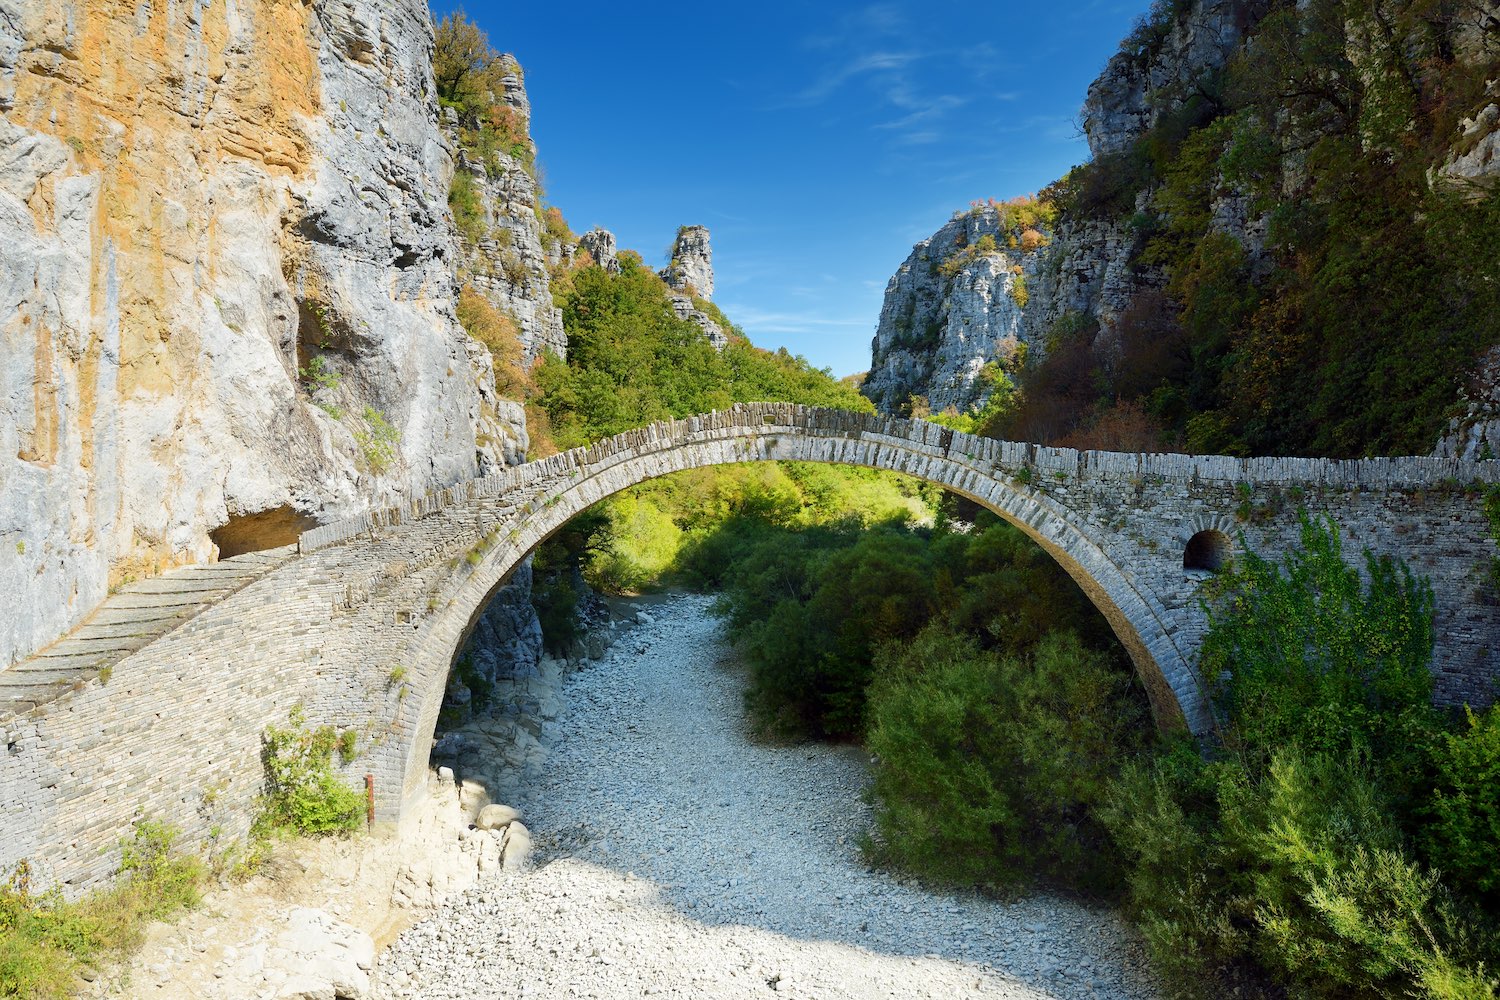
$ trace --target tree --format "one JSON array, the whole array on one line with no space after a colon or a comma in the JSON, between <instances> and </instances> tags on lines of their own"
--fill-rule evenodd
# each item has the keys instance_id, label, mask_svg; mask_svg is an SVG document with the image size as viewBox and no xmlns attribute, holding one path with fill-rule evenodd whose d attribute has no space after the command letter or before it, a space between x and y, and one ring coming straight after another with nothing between
<instances>
[{"instance_id":1,"label":"tree","mask_svg":"<svg viewBox=\"0 0 1500 1000\"><path fill-rule=\"evenodd\" d=\"M478 114L487 92L492 92L498 82L494 77L497 68L505 65L500 53L492 48L483 30L460 10L450 14L435 26L434 75L440 99L470 114Z\"/></svg>"}]
</instances>

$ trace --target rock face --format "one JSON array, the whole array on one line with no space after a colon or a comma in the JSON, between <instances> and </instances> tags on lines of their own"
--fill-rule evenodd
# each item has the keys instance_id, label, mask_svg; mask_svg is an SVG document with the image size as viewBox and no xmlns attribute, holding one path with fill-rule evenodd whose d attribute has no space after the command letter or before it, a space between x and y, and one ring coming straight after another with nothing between
<instances>
[{"instance_id":1,"label":"rock face","mask_svg":"<svg viewBox=\"0 0 1500 1000\"><path fill-rule=\"evenodd\" d=\"M1224 67L1247 28L1247 4L1242 0L1200 0L1182 17L1175 20L1162 36L1139 46L1131 46L1112 57L1103 72L1089 87L1080 119L1094 157L1129 151L1131 146L1206 75Z\"/></svg>"},{"instance_id":2,"label":"rock face","mask_svg":"<svg viewBox=\"0 0 1500 1000\"><path fill-rule=\"evenodd\" d=\"M513 818L490 827L475 822L486 809L507 808L490 805L488 790L471 782L456 783L446 775L437 781L437 788L429 792L443 807L456 801L458 809L446 808L433 821L423 817L424 828L413 839L426 848L414 851L398 871L392 889L392 903L400 908L417 909L441 906L447 899L469 890L484 874L519 868L531 846L517 837L514 849L507 842L513 827L526 828Z\"/></svg>"},{"instance_id":3,"label":"rock face","mask_svg":"<svg viewBox=\"0 0 1500 1000\"><path fill-rule=\"evenodd\" d=\"M264 972L265 980L275 987L274 995L282 1000L322 1000L329 997L357 1000L370 996L369 973L375 962L375 944L370 935L341 922L321 910L296 906L287 914L285 926L273 941L248 950L224 970L224 977L253 982Z\"/></svg>"},{"instance_id":4,"label":"rock face","mask_svg":"<svg viewBox=\"0 0 1500 1000\"><path fill-rule=\"evenodd\" d=\"M579 237L579 247L590 254L598 265L611 274L619 274L621 269L617 254L617 243L615 235L607 229L597 227Z\"/></svg>"},{"instance_id":5,"label":"rock face","mask_svg":"<svg viewBox=\"0 0 1500 1000\"><path fill-rule=\"evenodd\" d=\"M542 629L531 599L533 579L531 563L528 559L519 566L506 586L500 588L482 613L464 648L455 661L459 667L450 674L444 705L445 719L454 725L466 722L476 713L493 707L489 703L500 682L513 682L534 676L542 654Z\"/></svg>"},{"instance_id":6,"label":"rock face","mask_svg":"<svg viewBox=\"0 0 1500 1000\"><path fill-rule=\"evenodd\" d=\"M671 294L668 298L675 315L680 319L690 320L699 326L715 349L722 351L729 343L728 334L716 320L696 305L690 296L683 294Z\"/></svg>"},{"instance_id":7,"label":"rock face","mask_svg":"<svg viewBox=\"0 0 1500 1000\"><path fill-rule=\"evenodd\" d=\"M1034 338L1021 303L1036 279L1041 250L1007 246L1014 233L1001 223L1000 210L992 206L958 214L930 238L919 243L888 284L872 349L872 365L861 391L884 412L895 413L906 407L911 396L922 396L935 413L951 407L961 411L982 400L986 388L979 378L983 366Z\"/></svg>"},{"instance_id":8,"label":"rock face","mask_svg":"<svg viewBox=\"0 0 1500 1000\"><path fill-rule=\"evenodd\" d=\"M1447 161L1429 175L1429 182L1439 182L1482 191L1500 179L1500 103L1490 103L1473 118L1460 122L1460 135ZM1500 95L1500 81L1490 81L1489 88L1490 95Z\"/></svg>"},{"instance_id":9,"label":"rock face","mask_svg":"<svg viewBox=\"0 0 1500 1000\"><path fill-rule=\"evenodd\" d=\"M552 302L548 264L562 249L549 245L539 218L539 202L534 164L537 151L529 136L530 108L519 65L506 55L510 71L503 76L503 93L495 96L512 112L526 136L522 150L494 149L487 164L473 151L460 148L459 167L471 175L479 197L482 219L478 233L461 234L463 249L463 276L497 309L513 318L519 328L524 365L548 351L565 356L567 343L560 309ZM459 144L456 116L445 118L449 140Z\"/></svg>"},{"instance_id":10,"label":"rock face","mask_svg":"<svg viewBox=\"0 0 1500 1000\"><path fill-rule=\"evenodd\" d=\"M903 413L913 396L924 397L934 413L950 407L962 411L983 403L988 388L978 376L986 363L1004 359L1020 343L1034 359L1044 351L1049 331L1069 315L1096 320L1103 338L1140 293L1159 288L1166 282L1160 271L1135 261L1136 236L1125 219L1060 219L1047 244L1033 251L1007 249L992 207L956 216L928 240L918 244L889 284L872 348L872 367L861 391L885 413ZM1149 45L1115 55L1090 87L1081 116L1093 158L1125 153L1163 114L1175 109L1198 81L1222 68L1242 38L1248 23L1244 0L1202 0ZM1264 242L1264 220L1248 218L1246 199L1224 198L1216 208L1214 226L1239 238L1254 254ZM999 238L994 253L975 255L947 275L937 270L954 252L946 247L972 245L987 232ZM1017 276L1025 283L1023 296L1008 295ZM1138 210L1146 206L1148 191L1137 194Z\"/></svg>"},{"instance_id":11,"label":"rock face","mask_svg":"<svg viewBox=\"0 0 1500 1000\"><path fill-rule=\"evenodd\" d=\"M669 265L662 273L662 277L672 289L708 300L712 299L714 288L714 277L709 229L702 226L684 226L679 229L673 248Z\"/></svg>"},{"instance_id":12,"label":"rock face","mask_svg":"<svg viewBox=\"0 0 1500 1000\"><path fill-rule=\"evenodd\" d=\"M716 350L722 350L729 342L728 332L694 301L695 297L706 302L711 300L714 288L714 276L709 230L702 226L684 226L679 229L672 251L669 266L659 273L674 293L669 297L674 312L679 319L691 320L699 326Z\"/></svg>"},{"instance_id":13,"label":"rock face","mask_svg":"<svg viewBox=\"0 0 1500 1000\"><path fill-rule=\"evenodd\" d=\"M0 538L0 588L14 597L0 630L0 662L9 662L50 640L95 605L113 582L216 554L289 542L303 527L473 475L481 381L454 315L454 239L445 203L453 160L439 131L431 73L432 30L425 4L415 0L163 6L112 0L22 0L0 22L0 332Z\"/></svg>"},{"instance_id":14,"label":"rock face","mask_svg":"<svg viewBox=\"0 0 1500 1000\"><path fill-rule=\"evenodd\" d=\"M1462 396L1463 414L1453 418L1439 440L1433 454L1439 458L1488 459L1500 457L1500 348L1494 348L1487 353Z\"/></svg>"},{"instance_id":15,"label":"rock face","mask_svg":"<svg viewBox=\"0 0 1500 1000\"><path fill-rule=\"evenodd\" d=\"M1146 239L1130 222L1163 213L1149 188L1134 192L1134 206L1104 218L1064 217L1058 220L1050 245L1019 261L1028 293L1025 308L996 311L996 284L985 274L989 261L976 259L952 276L927 274L947 241L964 238L962 215L918 246L891 281L872 348L872 366L863 391L886 413L901 413L914 395L925 397L934 412L953 405L961 410L984 400L983 386L974 378L1009 334L1029 348L1028 357L1036 360L1052 332L1064 323L1097 330L1095 348L1115 337L1118 320L1147 293L1164 292L1165 273L1139 258ZM1081 117L1093 160L1111 170L1110 158L1125 156L1165 116L1180 111L1196 92L1212 93L1220 75L1267 7L1253 0L1195 0L1182 13L1136 30L1088 89ZM1428 182L1482 195L1500 180L1500 84L1489 82L1481 108L1460 123L1448 153L1428 171ZM1276 264L1265 250L1269 219L1253 213L1251 199L1219 179L1208 228L1234 238L1246 251L1252 278L1266 275ZM1466 417L1455 423L1442 448L1478 449L1471 432L1487 434L1488 390L1480 388ZM1493 18L1480 20L1452 40L1458 57L1476 66L1490 55ZM1282 166L1283 182L1294 188L1304 171L1290 156ZM1351 59L1358 64L1358 38L1350 35Z\"/></svg>"}]
</instances>

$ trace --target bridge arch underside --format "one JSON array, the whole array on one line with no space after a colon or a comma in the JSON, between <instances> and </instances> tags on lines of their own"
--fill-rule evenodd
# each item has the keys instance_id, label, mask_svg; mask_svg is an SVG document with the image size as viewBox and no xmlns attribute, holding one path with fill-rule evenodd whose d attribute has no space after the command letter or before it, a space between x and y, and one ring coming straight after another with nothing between
<instances>
[{"instance_id":1,"label":"bridge arch underside","mask_svg":"<svg viewBox=\"0 0 1500 1000\"><path fill-rule=\"evenodd\" d=\"M545 502L491 528L492 545L446 606L412 637L406 656L415 669L421 698L402 766L404 803L423 788L430 750L449 668L491 597L536 547L584 510L631 486L678 471L754 461L797 461L858 466L895 472L940 485L989 509L1028 534L1066 570L1108 621L1144 682L1159 727L1186 727L1197 736L1209 732L1213 719L1194 668L1182 654L1148 593L1142 593L1096 540L1052 496L982 470L962 457L937 454L915 442L874 435L844 437L791 432L778 435L769 427L766 433L687 442L621 459L600 469L582 468Z\"/></svg>"}]
</instances>

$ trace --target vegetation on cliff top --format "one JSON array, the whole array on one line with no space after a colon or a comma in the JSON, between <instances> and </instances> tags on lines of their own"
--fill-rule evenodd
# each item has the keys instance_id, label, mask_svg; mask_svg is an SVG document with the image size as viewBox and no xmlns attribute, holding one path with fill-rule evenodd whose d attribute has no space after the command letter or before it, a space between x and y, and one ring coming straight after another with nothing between
<instances>
[{"instance_id":1,"label":"vegetation on cliff top","mask_svg":"<svg viewBox=\"0 0 1500 1000\"><path fill-rule=\"evenodd\" d=\"M665 283L632 252L621 253L619 275L593 266L576 272L563 294L564 323L569 335L568 360L549 357L535 375L558 447L568 448L658 420L723 409L735 402L781 400L870 412L869 402L831 376L782 350L774 352L752 347L739 330L722 352L715 350L696 323L674 315Z\"/></svg>"},{"instance_id":2,"label":"vegetation on cliff top","mask_svg":"<svg viewBox=\"0 0 1500 1000\"><path fill-rule=\"evenodd\" d=\"M1461 140L1460 119L1487 104L1486 81L1500 76L1500 43L1482 26L1486 3L1401 0L1373 5L1349 0L1278 1L1244 8L1250 33L1223 70L1153 93L1160 119L1129 149L1080 166L1044 194L1060 206L1064 224L1095 218L1122 221L1134 236L1131 263L1141 275L1163 274L1165 288L1150 280L1104 341L1092 321L1065 317L1044 360L1026 375L1024 403L995 432L1027 439L1090 445L1093 427L1122 422L1135 428L1141 448L1165 444L1199 452L1347 455L1428 453L1481 353L1500 342L1500 190L1428 178ZM1192 4L1159 3L1123 48L1131 58L1151 59ZM1245 211L1254 236L1244 241L1224 231L1224 210Z\"/></svg>"},{"instance_id":3,"label":"vegetation on cliff top","mask_svg":"<svg viewBox=\"0 0 1500 1000\"><path fill-rule=\"evenodd\" d=\"M520 109L506 102L505 78L509 76L521 78L521 69L516 60L493 49L484 32L461 11L451 13L436 24L433 69L440 105L457 113L462 144L477 153L490 173L498 172L497 152L513 158L535 176L534 152L529 136L529 122Z\"/></svg>"}]
</instances>

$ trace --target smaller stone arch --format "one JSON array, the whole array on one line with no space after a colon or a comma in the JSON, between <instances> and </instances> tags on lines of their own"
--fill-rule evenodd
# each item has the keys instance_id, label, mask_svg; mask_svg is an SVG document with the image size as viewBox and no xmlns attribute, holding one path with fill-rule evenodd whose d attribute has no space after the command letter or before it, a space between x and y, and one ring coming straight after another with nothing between
<instances>
[{"instance_id":1,"label":"smaller stone arch","mask_svg":"<svg viewBox=\"0 0 1500 1000\"><path fill-rule=\"evenodd\" d=\"M1227 567L1233 556L1234 545L1229 535L1215 527L1209 527L1196 531L1186 542L1183 552L1183 568L1185 572L1200 574L1215 574Z\"/></svg>"}]
</instances>

